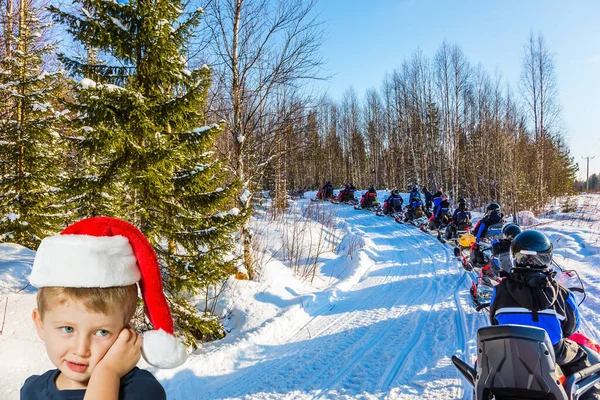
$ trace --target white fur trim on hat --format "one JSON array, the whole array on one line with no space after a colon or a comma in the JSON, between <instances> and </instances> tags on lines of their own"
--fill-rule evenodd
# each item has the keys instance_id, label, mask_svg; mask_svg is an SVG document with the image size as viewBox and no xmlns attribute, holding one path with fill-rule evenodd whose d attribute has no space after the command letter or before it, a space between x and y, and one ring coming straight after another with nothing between
<instances>
[{"instance_id":1,"label":"white fur trim on hat","mask_svg":"<svg viewBox=\"0 0 600 400\"><path fill-rule=\"evenodd\" d=\"M42 240L35 257L30 278L31 285L39 288L52 286L65 287L103 287L126 286L137 283L141 277L134 254L127 238L122 236L99 237L86 235L67 235L50 236Z\"/></svg>"},{"instance_id":2,"label":"white fur trim on hat","mask_svg":"<svg viewBox=\"0 0 600 400\"><path fill-rule=\"evenodd\" d=\"M148 331L143 333L143 342L142 353L145 360L150 364L158 368L166 369L178 367L184 363L187 357L187 353L186 349L180 341L175 336L170 335L161 329L159 330Z\"/></svg>"}]
</instances>

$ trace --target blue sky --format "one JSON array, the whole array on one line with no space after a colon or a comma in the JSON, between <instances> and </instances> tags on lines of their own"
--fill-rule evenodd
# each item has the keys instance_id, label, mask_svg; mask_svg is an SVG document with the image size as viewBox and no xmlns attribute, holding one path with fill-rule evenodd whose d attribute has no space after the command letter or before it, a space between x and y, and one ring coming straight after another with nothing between
<instances>
[{"instance_id":1,"label":"blue sky","mask_svg":"<svg viewBox=\"0 0 600 400\"><path fill-rule=\"evenodd\" d=\"M368 88L379 88L385 74L397 68L419 48L426 57L432 58L442 41L458 44L472 64L482 63L492 76L497 72L517 91L520 78L523 50L530 33L542 33L554 57L564 129L572 155L580 166L580 177L585 178L585 156L596 156L590 163L590 173L600 173L600 1L587 0L574 2L553 0L454 0L373 0L367 1L345 0L321 0L318 6L321 11L321 18L325 23L326 41L322 49L327 61L326 72L335 75L324 85L331 98L338 100L351 85L361 99Z\"/></svg>"}]
</instances>

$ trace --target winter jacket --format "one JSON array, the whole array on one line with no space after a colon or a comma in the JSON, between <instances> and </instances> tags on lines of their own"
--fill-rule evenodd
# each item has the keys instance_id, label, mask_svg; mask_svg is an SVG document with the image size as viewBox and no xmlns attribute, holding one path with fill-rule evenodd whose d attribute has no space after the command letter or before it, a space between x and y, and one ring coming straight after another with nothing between
<instances>
[{"instance_id":1,"label":"winter jacket","mask_svg":"<svg viewBox=\"0 0 600 400\"><path fill-rule=\"evenodd\" d=\"M490 306L490 320L492 325L509 324L516 324L537 327L545 329L553 345L557 345L562 339L570 336L578 329L580 320L579 313L573 294L565 287L552 279L551 275L546 272L528 270L524 272L517 271L510 274L494 288Z\"/></svg>"},{"instance_id":2,"label":"winter jacket","mask_svg":"<svg viewBox=\"0 0 600 400\"><path fill-rule=\"evenodd\" d=\"M413 202L414 199L418 196L419 199L422 198L421 194L419 190L412 190L409 194L409 204Z\"/></svg>"},{"instance_id":3,"label":"winter jacket","mask_svg":"<svg viewBox=\"0 0 600 400\"><path fill-rule=\"evenodd\" d=\"M433 194L427 190L426 189L424 194L425 196L425 200L427 204L431 205L433 200Z\"/></svg>"},{"instance_id":4,"label":"winter jacket","mask_svg":"<svg viewBox=\"0 0 600 400\"><path fill-rule=\"evenodd\" d=\"M396 208L401 208L403 204L403 200L401 196L399 195L394 195L392 194L384 201L389 204Z\"/></svg>"},{"instance_id":5,"label":"winter jacket","mask_svg":"<svg viewBox=\"0 0 600 400\"><path fill-rule=\"evenodd\" d=\"M443 200L439 197L440 200L437 205L436 207L434 204L434 211L435 217L439 217L445 213L448 213L450 209L450 204L448 200ZM439 199L437 197L434 201L435 205L435 201Z\"/></svg>"},{"instance_id":6,"label":"winter jacket","mask_svg":"<svg viewBox=\"0 0 600 400\"><path fill-rule=\"evenodd\" d=\"M454 225L458 226L465 225L469 225L470 223L471 217L470 212L465 210L462 210L459 208L454 211L452 218Z\"/></svg>"}]
</instances>

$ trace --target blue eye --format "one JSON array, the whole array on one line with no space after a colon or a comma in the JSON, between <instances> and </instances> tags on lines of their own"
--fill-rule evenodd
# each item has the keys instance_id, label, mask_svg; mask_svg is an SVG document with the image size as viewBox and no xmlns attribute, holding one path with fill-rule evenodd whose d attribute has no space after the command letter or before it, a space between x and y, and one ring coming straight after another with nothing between
<instances>
[{"instance_id":1,"label":"blue eye","mask_svg":"<svg viewBox=\"0 0 600 400\"><path fill-rule=\"evenodd\" d=\"M108 336L109 332L106 330L98 330L96 333L97 336L105 337Z\"/></svg>"},{"instance_id":2,"label":"blue eye","mask_svg":"<svg viewBox=\"0 0 600 400\"><path fill-rule=\"evenodd\" d=\"M69 326L65 326L60 328L64 333L71 333L73 332L73 328Z\"/></svg>"}]
</instances>

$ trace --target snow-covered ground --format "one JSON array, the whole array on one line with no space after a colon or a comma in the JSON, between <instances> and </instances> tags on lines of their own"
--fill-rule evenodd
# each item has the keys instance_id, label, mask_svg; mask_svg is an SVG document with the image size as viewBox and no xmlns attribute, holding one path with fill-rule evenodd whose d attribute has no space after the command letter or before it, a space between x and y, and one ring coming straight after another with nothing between
<instances>
[{"instance_id":1,"label":"snow-covered ground","mask_svg":"<svg viewBox=\"0 0 600 400\"><path fill-rule=\"evenodd\" d=\"M474 312L467 294L472 279L452 257L452 249L413 227L395 223L392 219L343 205L308 201L298 200L297 208L272 222L266 213L255 221L262 272L257 282L231 280L221 305L230 334L222 341L206 344L181 367L174 370L154 370L141 361L140 367L151 369L165 387L169 399L218 399L227 398L282 399L335 398L470 399L471 393L450 362L451 354L473 361L477 328L487 324L486 315ZM27 286L27 279L34 253L17 245L0 243L0 353L0 399L17 399L20 386L29 375L41 373L52 367L31 323L30 314L35 304L35 289ZM582 308L585 332L600 340L600 195L577 196L577 210L570 213L555 212L535 222L535 228L545 231L553 240L557 257L563 266L577 270L585 283L587 298Z\"/></svg>"}]
</instances>

